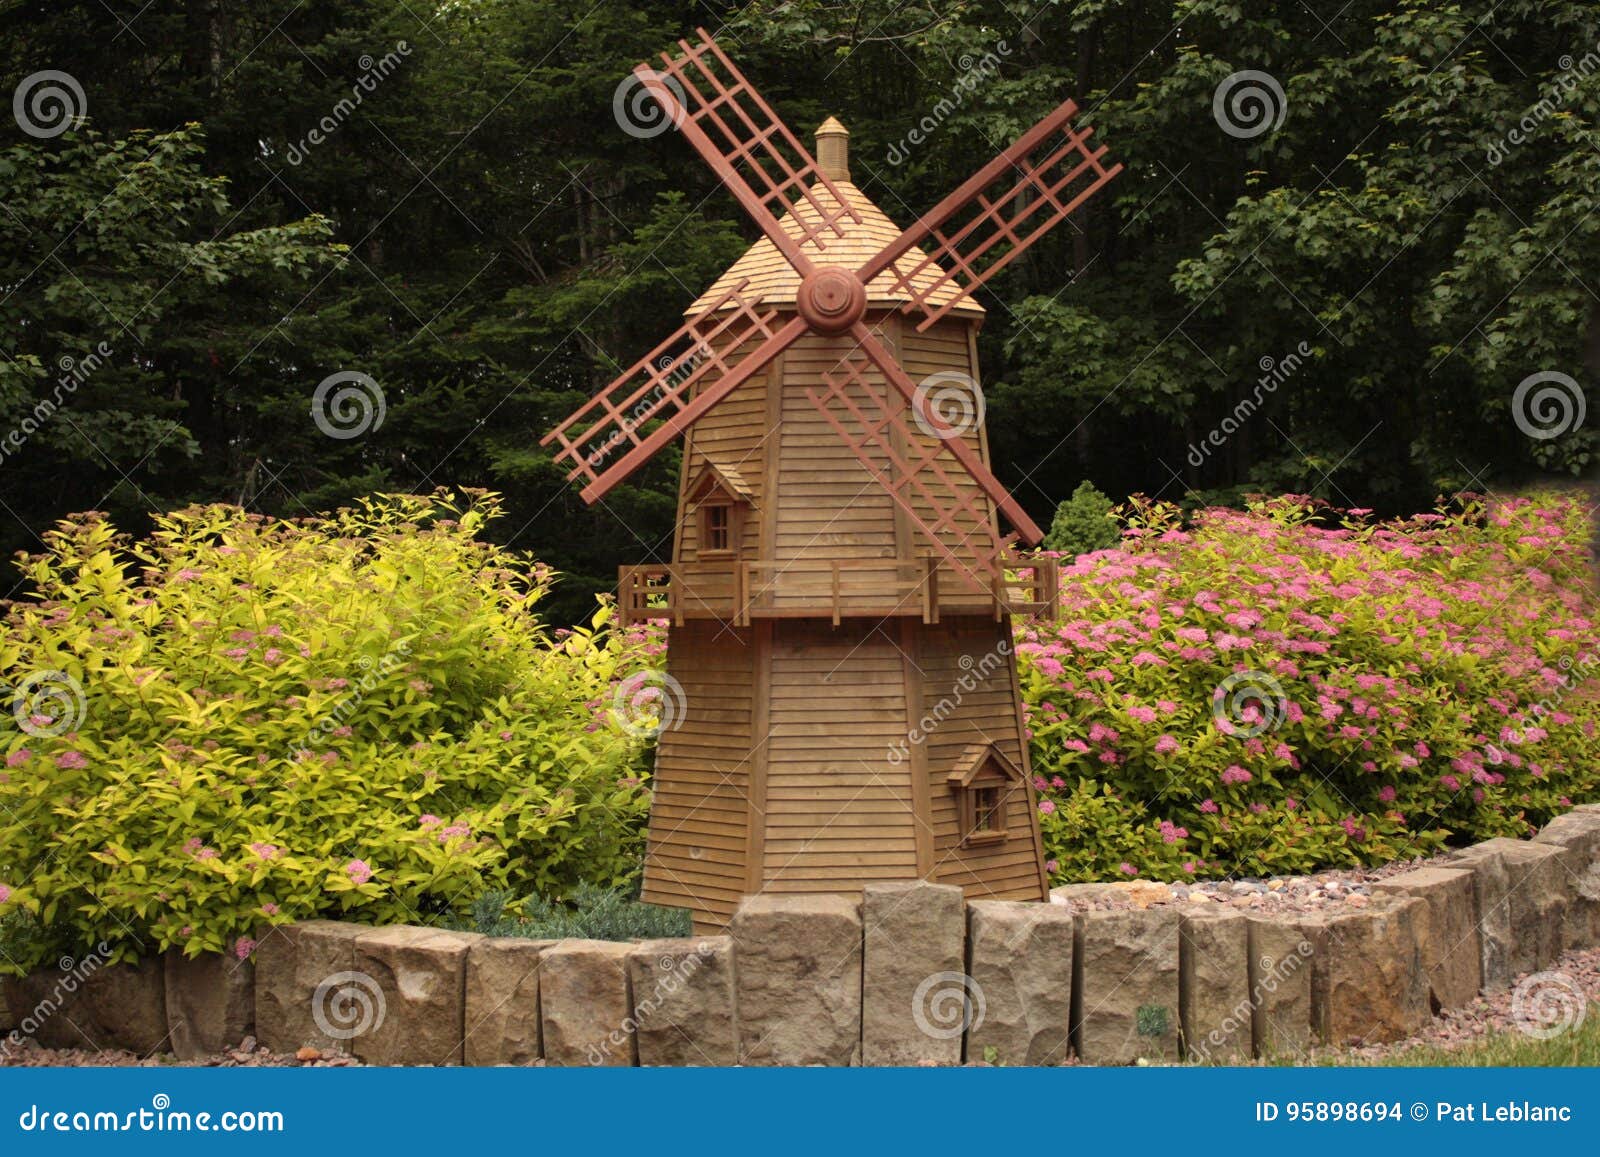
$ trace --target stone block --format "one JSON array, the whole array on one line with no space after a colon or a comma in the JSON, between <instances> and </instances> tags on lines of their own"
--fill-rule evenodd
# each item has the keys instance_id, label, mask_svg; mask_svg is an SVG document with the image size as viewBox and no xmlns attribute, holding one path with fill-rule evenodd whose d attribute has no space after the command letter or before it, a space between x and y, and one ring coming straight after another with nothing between
<instances>
[{"instance_id":1,"label":"stone block","mask_svg":"<svg viewBox=\"0 0 1600 1157\"><path fill-rule=\"evenodd\" d=\"M468 952L465 997L463 1062L469 1066L530 1065L542 1058L539 979L541 954L556 941L512 938L485 938L473 944Z\"/></svg>"},{"instance_id":2,"label":"stone block","mask_svg":"<svg viewBox=\"0 0 1600 1157\"><path fill-rule=\"evenodd\" d=\"M541 957L540 998L544 1058L547 1064L572 1067L587 1066L628 1067L636 1063L627 958L635 946L629 943L591 940L565 940L545 950Z\"/></svg>"},{"instance_id":3,"label":"stone block","mask_svg":"<svg viewBox=\"0 0 1600 1157\"><path fill-rule=\"evenodd\" d=\"M866 884L863 892L864 970L862 1005L862 1064L875 1066L958 1065L961 1061L963 1036L977 1007L964 961L965 908L962 888L919 881Z\"/></svg>"},{"instance_id":4,"label":"stone block","mask_svg":"<svg viewBox=\"0 0 1600 1157\"><path fill-rule=\"evenodd\" d=\"M1510 920L1509 965L1512 976L1537 971L1558 960L1564 947L1567 894L1561 850L1552 845L1497 837L1448 856L1449 867L1499 853L1507 875L1504 899Z\"/></svg>"},{"instance_id":5,"label":"stone block","mask_svg":"<svg viewBox=\"0 0 1600 1157\"><path fill-rule=\"evenodd\" d=\"M52 967L21 977L6 977L7 1004L15 1010L16 1032L47 1047L98 1051L125 1050L144 1057L167 1051L168 1031L165 1004L164 968L160 957L151 957L134 964L103 964L107 954L92 952L82 958L64 957Z\"/></svg>"},{"instance_id":6,"label":"stone block","mask_svg":"<svg viewBox=\"0 0 1600 1157\"><path fill-rule=\"evenodd\" d=\"M369 931L355 940L355 975L342 985L328 986L319 1006L328 1009L328 1021L349 1031L352 1052L361 1060L372 1065L460 1065L463 1061L467 960L470 949L484 938L476 934L409 926L396 926Z\"/></svg>"},{"instance_id":7,"label":"stone block","mask_svg":"<svg viewBox=\"0 0 1600 1157\"><path fill-rule=\"evenodd\" d=\"M358 1000L340 987L354 979L355 939L373 929L362 925L316 920L265 928L258 934L255 954L255 1023L258 1040L274 1052L291 1054L303 1047L348 1052L349 1029L361 1020ZM336 1008L325 1003L336 990L343 992ZM320 989L324 1003L316 1000ZM346 1014L356 1019L345 1023ZM329 1020L332 1011L339 1019Z\"/></svg>"},{"instance_id":8,"label":"stone block","mask_svg":"<svg viewBox=\"0 0 1600 1157\"><path fill-rule=\"evenodd\" d=\"M1316 930L1313 978L1313 1021L1323 1042L1341 1046L1391 1042L1416 1034L1431 1020L1428 978L1419 930L1427 902L1416 897L1384 897L1364 909L1328 913L1301 926L1305 931Z\"/></svg>"},{"instance_id":9,"label":"stone block","mask_svg":"<svg viewBox=\"0 0 1600 1157\"><path fill-rule=\"evenodd\" d=\"M1314 1043L1313 979L1315 942L1300 919L1251 914L1248 918L1249 994L1255 1055L1266 1060L1303 1058Z\"/></svg>"},{"instance_id":10,"label":"stone block","mask_svg":"<svg viewBox=\"0 0 1600 1157\"><path fill-rule=\"evenodd\" d=\"M1564 933L1564 947L1569 950L1600 946L1600 812L1575 811L1558 816L1534 838L1534 843L1559 847L1568 903Z\"/></svg>"},{"instance_id":11,"label":"stone block","mask_svg":"<svg viewBox=\"0 0 1600 1157\"><path fill-rule=\"evenodd\" d=\"M1179 1012L1185 1057L1201 1063L1233 1063L1251 1058L1253 1049L1253 1019L1250 993L1248 919L1238 910L1209 906L1180 912L1180 971Z\"/></svg>"},{"instance_id":12,"label":"stone block","mask_svg":"<svg viewBox=\"0 0 1600 1157\"><path fill-rule=\"evenodd\" d=\"M852 1065L860 1062L862 999L862 919L859 901L840 895L761 894L747 898L735 914L730 930L734 942L741 1064L752 1065Z\"/></svg>"},{"instance_id":13,"label":"stone block","mask_svg":"<svg viewBox=\"0 0 1600 1157\"><path fill-rule=\"evenodd\" d=\"M1139 1059L1174 1061L1179 1058L1179 934L1177 910L1169 906L1138 910L1091 911L1079 914L1074 954L1074 1017L1073 1038L1077 1054L1085 1063L1107 1065L1129 1064Z\"/></svg>"},{"instance_id":14,"label":"stone block","mask_svg":"<svg viewBox=\"0 0 1600 1157\"><path fill-rule=\"evenodd\" d=\"M1064 1065L1070 1050L1074 945L1077 916L1067 907L1057 904L999 901L969 902L968 968L975 995L974 1017L967 1031L966 1060L973 1061L992 1059L1001 1065Z\"/></svg>"},{"instance_id":15,"label":"stone block","mask_svg":"<svg viewBox=\"0 0 1600 1157\"><path fill-rule=\"evenodd\" d=\"M254 1035L254 962L250 959L239 960L234 954L207 954L188 959L179 950L169 950L164 957L164 995L169 1034L169 1049L182 1061L198 1061L240 1044L246 1036Z\"/></svg>"},{"instance_id":16,"label":"stone block","mask_svg":"<svg viewBox=\"0 0 1600 1157\"><path fill-rule=\"evenodd\" d=\"M737 1064L733 942L729 936L653 941L636 946L627 959L633 1004L638 1063L643 1066L731 1066Z\"/></svg>"},{"instance_id":17,"label":"stone block","mask_svg":"<svg viewBox=\"0 0 1600 1157\"><path fill-rule=\"evenodd\" d=\"M1472 874L1460 869L1424 867L1379 881L1372 886L1375 895L1417 896L1426 906L1418 915L1418 931L1429 982L1433 1010L1463 1008L1474 1002L1482 987L1482 955Z\"/></svg>"}]
</instances>

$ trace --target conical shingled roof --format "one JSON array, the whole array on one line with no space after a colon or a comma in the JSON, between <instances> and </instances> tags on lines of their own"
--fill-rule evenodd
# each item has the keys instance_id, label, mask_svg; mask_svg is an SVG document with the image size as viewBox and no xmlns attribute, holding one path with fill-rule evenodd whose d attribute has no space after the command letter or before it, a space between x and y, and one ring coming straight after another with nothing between
<instances>
[{"instance_id":1,"label":"conical shingled roof","mask_svg":"<svg viewBox=\"0 0 1600 1157\"><path fill-rule=\"evenodd\" d=\"M859 268L899 236L902 230L849 179L843 145L844 127L831 117L817 130L819 165L861 219L859 224L847 218L840 223L844 236L824 231L825 251L809 243L804 246L808 257L817 265L838 265L853 270ZM686 317L698 316L741 281L748 279L744 295L753 299L758 294L763 305L794 305L801 278L768 237L761 237L684 312ZM897 288L894 273L886 269L868 285L868 307L894 307L912 300L904 289ZM804 237L798 219L815 225L820 214L804 198L779 221L782 228L797 239ZM930 304L943 305L963 296L953 282L945 281L931 294ZM933 266L925 266L911 281L925 293L941 280ZM951 311L969 317L983 317L985 310L969 296ZM819 182L810 192L828 212L837 206L832 194ZM923 260L916 249L897 260L895 268L909 272Z\"/></svg>"}]
</instances>

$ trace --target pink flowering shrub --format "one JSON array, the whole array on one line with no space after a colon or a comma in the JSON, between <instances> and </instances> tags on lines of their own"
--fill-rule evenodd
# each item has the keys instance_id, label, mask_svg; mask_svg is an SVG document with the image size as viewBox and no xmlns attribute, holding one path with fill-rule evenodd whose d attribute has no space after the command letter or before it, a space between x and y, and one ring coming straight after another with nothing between
<instances>
[{"instance_id":1,"label":"pink flowering shrub","mask_svg":"<svg viewBox=\"0 0 1600 1157\"><path fill-rule=\"evenodd\" d=\"M608 722L617 684L650 662L660 644L605 629L612 609L604 605L588 629L548 632L537 614L551 571L476 537L499 507L491 495L383 496L326 518L278 522L225 507L195 508L159 518L149 542L129 542L97 515L68 520L48 536L46 553L23 563L38 597L5 607L0 674L20 705L0 716L0 922L29 924L8 947L14 969L65 949L107 941L126 956L178 947L189 953L239 951L262 926L324 915L391 923L468 905L488 890L559 895L581 882L614 886L637 872L648 805L646 736Z\"/></svg>"},{"instance_id":2,"label":"pink flowering shrub","mask_svg":"<svg viewBox=\"0 0 1600 1157\"><path fill-rule=\"evenodd\" d=\"M1600 789L1600 748L1591 678L1600 674L1600 635L1587 594L1588 527L1583 504L1570 496L1543 496L1537 500L1468 501L1436 513L1378 525L1295 496L1202 514L1187 531L1171 505L1140 503L1122 547L1082 556L1062 573L1062 622L1020 625L1018 647L1046 850L1056 882L1143 876L1164 879L1290 873L1428 854L1443 844L1526 834Z\"/></svg>"}]
</instances>

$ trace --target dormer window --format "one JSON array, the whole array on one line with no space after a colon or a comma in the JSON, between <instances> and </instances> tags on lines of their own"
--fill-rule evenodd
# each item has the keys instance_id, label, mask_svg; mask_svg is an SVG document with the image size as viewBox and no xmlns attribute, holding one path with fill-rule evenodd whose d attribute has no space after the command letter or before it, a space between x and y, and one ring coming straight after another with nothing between
<instances>
[{"instance_id":1,"label":"dormer window","mask_svg":"<svg viewBox=\"0 0 1600 1157\"><path fill-rule=\"evenodd\" d=\"M1017 808L1026 806L1027 795L1021 770L993 744L976 744L967 748L946 780L956 797L961 846L972 847L1003 843L1009 837L1008 817L1016 813Z\"/></svg>"},{"instance_id":2,"label":"dormer window","mask_svg":"<svg viewBox=\"0 0 1600 1157\"><path fill-rule=\"evenodd\" d=\"M706 462L693 477L687 489L688 504L694 515L695 547L699 558L735 557L740 549L746 513L751 507L751 492L737 471Z\"/></svg>"},{"instance_id":3,"label":"dormer window","mask_svg":"<svg viewBox=\"0 0 1600 1157\"><path fill-rule=\"evenodd\" d=\"M700 506L700 549L702 554L713 553L727 553L731 551L732 504L726 501L706 500Z\"/></svg>"}]
</instances>

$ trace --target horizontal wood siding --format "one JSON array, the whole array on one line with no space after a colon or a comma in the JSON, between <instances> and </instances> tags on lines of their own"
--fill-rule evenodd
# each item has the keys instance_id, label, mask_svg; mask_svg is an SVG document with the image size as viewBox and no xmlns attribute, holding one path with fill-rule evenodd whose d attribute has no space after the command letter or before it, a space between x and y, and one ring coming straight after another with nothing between
<instances>
[{"instance_id":1,"label":"horizontal wood siding","mask_svg":"<svg viewBox=\"0 0 1600 1157\"><path fill-rule=\"evenodd\" d=\"M774 561L797 559L874 559L895 557L894 503L807 397L807 389L821 385L824 374L834 370L854 346L848 339L812 335L800 339L785 355L776 500L777 523L773 540ZM859 388L853 394L859 405L871 407ZM851 428L856 423L844 415Z\"/></svg>"},{"instance_id":2,"label":"horizontal wood siding","mask_svg":"<svg viewBox=\"0 0 1600 1157\"><path fill-rule=\"evenodd\" d=\"M759 553L761 511L765 506L765 441L768 434L767 395L771 366L750 378L700 418L686 434L682 477L685 483L697 476L708 460L723 468L733 468L752 491L754 508L745 516L741 550L744 558L756 558ZM687 508L681 485L674 559L678 561L698 560L698 516ZM728 361L731 366L756 347L755 342L745 342ZM714 384L721 376L712 371L695 392Z\"/></svg>"},{"instance_id":3,"label":"horizontal wood siding","mask_svg":"<svg viewBox=\"0 0 1600 1157\"><path fill-rule=\"evenodd\" d=\"M774 628L769 729L763 886L766 891L815 893L857 890L866 881L915 878L915 842L909 764L890 765L890 745L904 738L906 705L901 655L885 633L874 628L864 639L860 628L836 630L802 622L778 622Z\"/></svg>"},{"instance_id":4,"label":"horizontal wood siding","mask_svg":"<svg viewBox=\"0 0 1600 1157\"><path fill-rule=\"evenodd\" d=\"M695 909L698 921L724 922L737 905L744 888L756 647L749 631L725 630L719 623L689 622L669 632L668 673L683 687L681 725L663 732L658 740L643 892L646 902Z\"/></svg>"},{"instance_id":5,"label":"horizontal wood siding","mask_svg":"<svg viewBox=\"0 0 1600 1157\"><path fill-rule=\"evenodd\" d=\"M948 621L921 631L918 661L923 673L923 704L914 725L925 733L934 835L936 874L938 882L963 886L970 898L1043 899L1039 875L1041 851L1035 837L1035 798L1031 784L1022 784L1007 797L1005 826L1010 837L1001 845L962 849L955 796L946 779L970 744L992 742L1019 766L1026 766L1012 685L1011 656L1000 651L1001 644L1010 640L1009 624L978 618Z\"/></svg>"}]
</instances>

